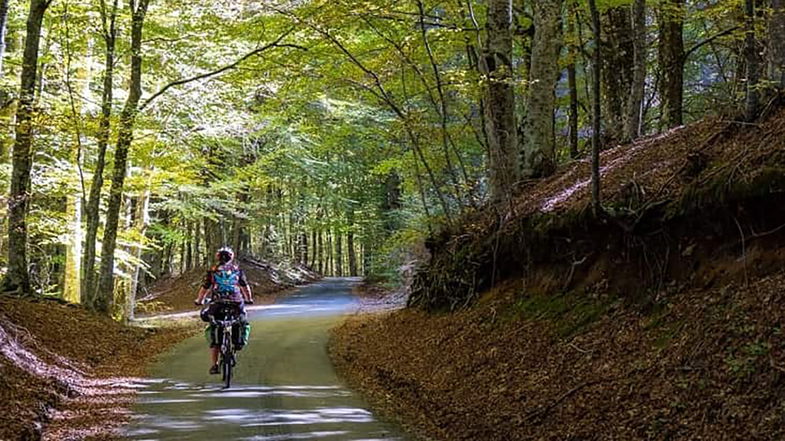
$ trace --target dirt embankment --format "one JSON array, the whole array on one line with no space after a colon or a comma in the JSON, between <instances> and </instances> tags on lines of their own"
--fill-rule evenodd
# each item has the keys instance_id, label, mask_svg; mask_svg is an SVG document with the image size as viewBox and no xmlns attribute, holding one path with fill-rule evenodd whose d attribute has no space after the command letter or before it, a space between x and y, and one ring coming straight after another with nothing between
<instances>
[{"instance_id":1,"label":"dirt embankment","mask_svg":"<svg viewBox=\"0 0 785 441\"><path fill-rule=\"evenodd\" d=\"M115 437L115 432L128 418L127 408L135 397L133 378L143 374L145 367L157 354L196 332L196 328L187 326L163 329L147 329L124 326L108 318L96 315L79 306L69 305L50 300L32 301L0 296L0 440L36 440L41 438L53 440L78 439L109 439Z\"/></svg>"},{"instance_id":2,"label":"dirt embankment","mask_svg":"<svg viewBox=\"0 0 785 441\"><path fill-rule=\"evenodd\" d=\"M419 308L354 318L335 331L330 350L340 370L381 408L426 438L444 440L785 440L785 131L785 110L779 109L767 119L748 126L715 119L603 152L603 195L607 213L595 218L587 208L589 167L585 160L569 165L547 180L529 186L504 210L488 210L470 215L458 230L445 232L427 241L432 258L416 275L410 304Z\"/></svg>"},{"instance_id":3,"label":"dirt embankment","mask_svg":"<svg viewBox=\"0 0 785 441\"><path fill-rule=\"evenodd\" d=\"M340 369L383 412L397 418L424 439L457 440L785 440L785 272L755 281L748 286L735 284L712 290L679 292L657 309L646 312L630 308L608 297L587 298L573 295L527 298L520 283L505 284L494 297L469 310L436 316L415 310L404 310L381 316L358 316L334 331L330 350Z\"/></svg>"},{"instance_id":4,"label":"dirt embankment","mask_svg":"<svg viewBox=\"0 0 785 441\"><path fill-rule=\"evenodd\" d=\"M245 272L254 294L255 304L269 304L274 302L277 296L296 286L315 281L321 278L318 274L306 267L301 265L276 264L247 257L240 260L239 264ZM162 280L155 284L150 295L140 299L137 305L137 314L148 314L166 312L182 312L194 309L193 301L204 279L208 267L203 267L190 270L182 274Z\"/></svg>"}]
</instances>

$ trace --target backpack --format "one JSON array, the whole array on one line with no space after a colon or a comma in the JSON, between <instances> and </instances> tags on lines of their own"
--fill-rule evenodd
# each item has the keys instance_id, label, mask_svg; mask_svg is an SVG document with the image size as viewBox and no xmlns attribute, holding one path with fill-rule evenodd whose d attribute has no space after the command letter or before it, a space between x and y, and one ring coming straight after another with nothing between
<instances>
[{"instance_id":1,"label":"backpack","mask_svg":"<svg viewBox=\"0 0 785 441\"><path fill-rule=\"evenodd\" d=\"M214 292L221 294L234 294L239 283L240 275L238 268L231 268L217 269L213 272Z\"/></svg>"}]
</instances>

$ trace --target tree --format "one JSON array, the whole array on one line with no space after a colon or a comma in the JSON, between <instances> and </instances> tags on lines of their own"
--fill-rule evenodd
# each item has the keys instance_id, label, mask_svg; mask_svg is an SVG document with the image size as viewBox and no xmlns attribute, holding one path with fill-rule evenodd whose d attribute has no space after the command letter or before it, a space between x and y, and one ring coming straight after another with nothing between
<instances>
[{"instance_id":1,"label":"tree","mask_svg":"<svg viewBox=\"0 0 785 441\"><path fill-rule=\"evenodd\" d=\"M601 93L602 63L600 46L601 34L600 14L596 4L596 0L588 0L595 43L592 62L592 127L591 184L592 204L595 215L597 215L602 211L600 188L600 170L599 166L600 158L599 154L600 146L601 116Z\"/></svg>"},{"instance_id":2,"label":"tree","mask_svg":"<svg viewBox=\"0 0 785 441\"><path fill-rule=\"evenodd\" d=\"M134 126L142 93L142 47L143 27L150 0L129 1L128 6L132 17L131 38L131 68L129 83L129 93L121 115L114 161L113 175L107 208L107 214L102 245L101 262L98 287L98 291L95 297L94 306L96 310L106 313L110 313L114 295L114 255L116 244L120 211L126 174L128 154L133 140Z\"/></svg>"},{"instance_id":3,"label":"tree","mask_svg":"<svg viewBox=\"0 0 785 441\"><path fill-rule=\"evenodd\" d=\"M113 97L113 88L116 36L117 38L116 20L118 8L118 0L113 0L111 9L107 9L106 0L100 0L100 11L102 30L102 38L104 45L104 68L101 98L101 111L99 120L98 139L97 146L98 152L85 210L86 228L83 260L82 267L82 287L83 303L96 307L97 298L96 275L95 270L97 234L100 221L99 210L103 184L107 148L111 131L111 120Z\"/></svg>"},{"instance_id":4,"label":"tree","mask_svg":"<svg viewBox=\"0 0 785 441\"><path fill-rule=\"evenodd\" d=\"M745 70L745 117L746 121L753 121L757 116L760 107L759 86L759 59L755 26L755 0L745 0L745 31L744 48Z\"/></svg>"},{"instance_id":5,"label":"tree","mask_svg":"<svg viewBox=\"0 0 785 441\"><path fill-rule=\"evenodd\" d=\"M659 45L660 93L662 104L662 123L665 127L672 128L683 124L684 65L685 57L683 36L684 18L684 0L662 0L659 12L659 21L660 27Z\"/></svg>"},{"instance_id":6,"label":"tree","mask_svg":"<svg viewBox=\"0 0 785 441\"><path fill-rule=\"evenodd\" d=\"M533 2L535 30L533 41L528 91L527 108L523 155L523 177L547 176L555 170L555 152L556 148L554 128L555 94L555 86L559 73L559 58L562 41L561 22L561 0Z\"/></svg>"},{"instance_id":7,"label":"tree","mask_svg":"<svg viewBox=\"0 0 785 441\"><path fill-rule=\"evenodd\" d=\"M38 55L42 24L45 13L52 0L31 0L26 25L26 36L20 82L19 102L16 115L16 124L15 141L13 149L13 167L10 194L8 201L8 271L4 280L4 290L16 292L22 295L32 294L28 270L27 247L27 226L26 217L29 204L31 173L33 154L34 119L35 111L34 106L38 61Z\"/></svg>"},{"instance_id":8,"label":"tree","mask_svg":"<svg viewBox=\"0 0 785 441\"><path fill-rule=\"evenodd\" d=\"M771 13L769 21L769 32L768 45L769 54L768 77L780 91L785 90L785 0L771 0Z\"/></svg>"},{"instance_id":9,"label":"tree","mask_svg":"<svg viewBox=\"0 0 785 441\"><path fill-rule=\"evenodd\" d=\"M488 169L491 200L498 203L508 201L519 176L518 143L515 116L515 98L513 82L512 51L512 0L490 0L488 4L487 35L485 50L480 62L481 72L485 75L484 114L488 144Z\"/></svg>"},{"instance_id":10,"label":"tree","mask_svg":"<svg viewBox=\"0 0 785 441\"><path fill-rule=\"evenodd\" d=\"M647 69L647 55L648 49L646 27L646 0L633 0L631 12L632 16L633 52L633 71L627 108L627 115L625 121L625 141L634 140L640 136L643 117L643 105L645 92Z\"/></svg>"}]
</instances>

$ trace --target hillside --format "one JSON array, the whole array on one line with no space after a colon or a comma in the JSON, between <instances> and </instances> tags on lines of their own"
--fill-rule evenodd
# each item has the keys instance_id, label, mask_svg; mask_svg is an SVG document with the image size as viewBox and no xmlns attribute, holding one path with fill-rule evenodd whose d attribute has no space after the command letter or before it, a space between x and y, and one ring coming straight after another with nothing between
<instances>
[{"instance_id":1,"label":"hillside","mask_svg":"<svg viewBox=\"0 0 785 441\"><path fill-rule=\"evenodd\" d=\"M146 366L156 355L197 331L197 327L186 325L163 329L136 328L124 326L106 317L99 316L82 307L51 300L32 301L0 296L0 440L34 440L43 438L52 440L79 439L89 436L108 437L130 417L126 409L135 398L134 377L143 375Z\"/></svg>"},{"instance_id":2,"label":"hillside","mask_svg":"<svg viewBox=\"0 0 785 441\"><path fill-rule=\"evenodd\" d=\"M785 320L785 111L778 110L758 124L741 124L713 119L609 150L602 154L604 214L594 218L589 209L588 162L571 163L546 180L523 187L511 207L475 213L462 223L464 228L443 233L427 243L432 258L419 269L407 309L388 314L355 317L335 331L330 351L343 373L377 405L425 439L498 440L630 440L711 439L770 440L785 437L785 342L781 331Z\"/></svg>"}]
</instances>

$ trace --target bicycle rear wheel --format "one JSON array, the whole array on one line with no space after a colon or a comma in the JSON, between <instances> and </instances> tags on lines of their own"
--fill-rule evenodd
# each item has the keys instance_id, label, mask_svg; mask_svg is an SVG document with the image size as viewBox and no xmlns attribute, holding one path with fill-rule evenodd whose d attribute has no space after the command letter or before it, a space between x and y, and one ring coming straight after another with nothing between
<instances>
[{"instance_id":1,"label":"bicycle rear wheel","mask_svg":"<svg viewBox=\"0 0 785 441\"><path fill-rule=\"evenodd\" d=\"M221 359L222 371L222 379L224 382L224 387L228 389L231 385L234 363L232 351L232 346L231 337L227 336L224 340L224 343L222 347Z\"/></svg>"}]
</instances>

